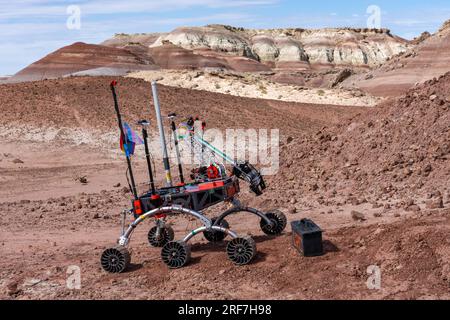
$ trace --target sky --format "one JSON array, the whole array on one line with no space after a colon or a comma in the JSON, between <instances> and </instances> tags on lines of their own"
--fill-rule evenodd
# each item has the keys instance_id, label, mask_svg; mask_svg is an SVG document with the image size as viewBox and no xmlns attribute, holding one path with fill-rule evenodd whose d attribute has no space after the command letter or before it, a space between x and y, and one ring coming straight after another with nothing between
<instances>
[{"instance_id":1,"label":"sky","mask_svg":"<svg viewBox=\"0 0 450 320\"><path fill-rule=\"evenodd\" d=\"M127 0L123 1L103 0L0 0L0 75L12 75L36 60L61 47L79 41L90 43L99 43L118 33L168 32L179 26L198 26L215 23L252 28L270 28L289 27L310 28L333 27L366 27L372 11L368 13L369 6L376 5L380 11L380 27L391 29L392 33L411 40L425 31L436 32L445 20L450 19L450 0L374 0L370 1L362 0L333 1L329 0L204 0Z\"/></svg>"}]
</instances>

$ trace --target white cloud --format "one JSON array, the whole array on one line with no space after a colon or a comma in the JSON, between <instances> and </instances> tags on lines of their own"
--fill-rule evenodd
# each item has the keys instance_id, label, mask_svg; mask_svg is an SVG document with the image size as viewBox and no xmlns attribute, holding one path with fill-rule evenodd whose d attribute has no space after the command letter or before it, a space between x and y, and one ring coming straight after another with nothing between
<instances>
[{"instance_id":1,"label":"white cloud","mask_svg":"<svg viewBox=\"0 0 450 320\"><path fill-rule=\"evenodd\" d=\"M146 13L178 11L184 9L198 7L215 9L259 6L270 5L280 2L278 0L229 0L225 1L221 0L150 0L146 1L138 0L119 1L101 0L93 0L73 2L68 3L63 1L46 1L34 0L8 1L0 0L0 18L22 18L28 16L38 17L61 16L65 15L67 6L72 4L79 5L83 14L93 15L106 14Z\"/></svg>"}]
</instances>

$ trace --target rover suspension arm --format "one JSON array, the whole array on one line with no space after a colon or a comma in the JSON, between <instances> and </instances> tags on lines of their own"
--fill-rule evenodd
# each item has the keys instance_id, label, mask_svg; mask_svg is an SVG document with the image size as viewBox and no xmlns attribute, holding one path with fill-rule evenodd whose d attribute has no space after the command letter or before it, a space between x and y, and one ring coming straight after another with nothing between
<instances>
[{"instance_id":1,"label":"rover suspension arm","mask_svg":"<svg viewBox=\"0 0 450 320\"><path fill-rule=\"evenodd\" d=\"M232 159L227 155L223 152L218 149L190 130L192 137L195 142L208 149L212 152L220 157L225 161L230 164L233 168L233 174L237 177L249 183L251 191L252 191L258 196L262 194L264 189L266 189L266 185L264 180L260 172L252 165L248 161L242 162L238 162Z\"/></svg>"}]
</instances>

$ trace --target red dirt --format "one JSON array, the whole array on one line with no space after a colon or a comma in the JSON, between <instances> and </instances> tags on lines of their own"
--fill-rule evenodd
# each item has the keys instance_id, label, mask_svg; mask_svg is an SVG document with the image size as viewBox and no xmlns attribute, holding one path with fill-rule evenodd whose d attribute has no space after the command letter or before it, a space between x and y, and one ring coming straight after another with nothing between
<instances>
[{"instance_id":1,"label":"red dirt","mask_svg":"<svg viewBox=\"0 0 450 320\"><path fill-rule=\"evenodd\" d=\"M0 111L0 123L20 122L43 127L52 126L76 128L83 127L106 130L112 128L116 123L109 83L116 78L110 77L76 77L67 79L4 85L0 86L0 95L3 107ZM246 98L202 91L160 86L159 93L163 113L175 112L181 116L199 116L206 121L209 128L281 128L282 133L308 129L314 130L327 123L338 124L343 117L349 117L365 109L357 107L341 107L326 105L303 104ZM153 99L151 93L151 85L143 80L131 78L120 78L118 87L119 99L125 119L153 118ZM301 113L301 118L288 117L290 112Z\"/></svg>"},{"instance_id":2,"label":"red dirt","mask_svg":"<svg viewBox=\"0 0 450 320\"><path fill-rule=\"evenodd\" d=\"M195 69L203 67L218 68L227 68L229 67L225 61L214 57L210 58L206 58L198 54L195 54L192 50L188 50L171 44L165 44L162 46L149 49L151 55L155 60L159 66L160 66L164 69Z\"/></svg>"},{"instance_id":3,"label":"red dirt","mask_svg":"<svg viewBox=\"0 0 450 320\"><path fill-rule=\"evenodd\" d=\"M227 65L228 65L227 69L232 70L238 72L259 72L270 71L271 68L260 62L246 57L240 56L236 56L228 54L224 54L208 49L198 49L193 52L201 55L204 57L208 57L219 59L226 61Z\"/></svg>"},{"instance_id":4,"label":"red dirt","mask_svg":"<svg viewBox=\"0 0 450 320\"><path fill-rule=\"evenodd\" d=\"M449 246L450 217L434 214L426 218L414 217L386 225L354 226L335 229L328 227L325 236L325 255L317 258L303 258L290 246L290 233L272 239L252 231L257 242L258 254L253 264L242 267L233 266L226 258L223 244L214 245L196 242L193 246L192 262L186 267L178 270L170 270L160 261L158 249L147 247L145 226L135 235L131 247L133 251L133 264L129 272L122 274L107 274L100 269L98 259L104 247L112 244L112 236L118 234L117 217L102 214L93 219L93 213L109 209L115 211L125 198L118 193L110 192L102 195L77 197L84 209L71 209L75 202L71 199L57 199L43 204L35 203L19 203L9 206L7 213L13 215L15 211L39 207L54 208L43 214L38 209L24 216L2 222L2 229L8 226L3 243L3 258L0 263L3 288L1 293L2 298L32 299L121 299L125 298L142 299L315 299L414 299L449 298ZM82 281L80 290L68 290L65 284L68 265L80 265ZM369 265L378 265L382 271L382 290L368 290L366 283L369 276L365 271ZM178 226L177 233L178 238L185 230ZM112 199L113 204L103 205L104 200ZM15 225L25 223L20 227L10 228L13 221ZM182 220L177 219L175 226L183 225ZM247 228L254 228L256 221L252 225L246 222ZM89 208L93 202L97 208ZM19 236L27 233L27 238Z\"/></svg>"},{"instance_id":5,"label":"red dirt","mask_svg":"<svg viewBox=\"0 0 450 320\"><path fill-rule=\"evenodd\" d=\"M437 80L431 80L411 91L397 100L391 100L336 127L325 128L312 137L302 136L294 140L282 155L283 163L292 162L292 166L275 178L281 181L292 172L301 172L301 192L310 190L313 184L318 184L314 188L317 196L335 192L344 194L351 198L358 197L367 201L378 201L383 199L396 197L405 202L409 197L428 196L439 192L443 196L450 191L448 182L450 177L450 95L450 72Z\"/></svg>"},{"instance_id":6,"label":"red dirt","mask_svg":"<svg viewBox=\"0 0 450 320\"><path fill-rule=\"evenodd\" d=\"M172 44L165 44L158 47L149 48L149 54L162 69L191 69L214 68L218 68L241 72L252 72L267 71L271 69L257 61L247 58L221 54L211 50L188 50Z\"/></svg>"},{"instance_id":7,"label":"red dirt","mask_svg":"<svg viewBox=\"0 0 450 320\"><path fill-rule=\"evenodd\" d=\"M200 237L194 238L192 263L180 270L168 270L159 257L159 250L148 248L146 241L147 226L138 228L131 243L133 265L127 273L116 275L107 274L100 269L99 256L104 248L112 245L119 236L119 212L129 206L130 197L127 191L122 158L113 159L109 148L87 143L76 146L58 138L45 142L27 140L29 136L10 138L4 136L0 158L0 229L3 258L0 262L0 297L4 299L132 298L139 299L223 298L228 299L427 299L434 298L449 299L450 249L449 148L449 73L441 79L425 83L398 100L392 100L375 109L308 105L240 98L200 91L160 87L160 97L164 113L174 111L183 115L192 114L204 117L211 128L279 128L281 132L281 168L277 176L267 177L268 189L262 197L253 198L244 187L241 201L264 210L279 208L287 214L289 221L310 217L324 229L326 255L315 258L303 258L290 246L290 226L282 236L275 238L263 236L257 219L247 216L230 217L230 225L240 234L251 233L257 241L258 255L252 264L242 267L233 266L226 258L223 245L208 245ZM1 126L68 127L87 131L115 132L115 119L108 85L112 77L53 80L0 86ZM151 100L149 83L134 79L119 79L119 98L125 119L139 119L149 115ZM71 264L81 267L81 291L66 288L67 269ZM381 290L368 290L367 285L367 266L381 267ZM193 228L193 222L181 217L172 218L177 239ZM140 191L144 188L146 173L143 159L135 160ZM211 217L226 208L223 204L205 212ZM82 185L75 178L86 175L89 183ZM354 209L362 214L362 221L354 221ZM162 178L159 164L157 178Z\"/></svg>"}]
</instances>

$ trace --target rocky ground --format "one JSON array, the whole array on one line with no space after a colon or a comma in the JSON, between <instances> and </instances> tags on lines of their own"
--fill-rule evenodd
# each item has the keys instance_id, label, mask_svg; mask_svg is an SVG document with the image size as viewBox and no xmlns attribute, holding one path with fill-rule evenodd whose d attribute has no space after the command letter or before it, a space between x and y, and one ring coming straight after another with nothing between
<instances>
[{"instance_id":1,"label":"rocky ground","mask_svg":"<svg viewBox=\"0 0 450 320\"><path fill-rule=\"evenodd\" d=\"M386 63L382 64L373 70L351 76L344 81L343 87L354 88L360 88L367 92L381 96L397 96L401 95L409 89L428 80L439 77L449 71L450 61L450 20L447 20L437 33L433 34L425 33L415 41L414 45L407 50L406 52L390 57Z\"/></svg>"},{"instance_id":2,"label":"rocky ground","mask_svg":"<svg viewBox=\"0 0 450 320\"><path fill-rule=\"evenodd\" d=\"M349 197L358 196L375 201L382 199L397 197L413 205L408 198L420 195L430 198L434 196L442 199L449 191L450 161L449 157L450 125L449 111L450 103L449 90L450 72L438 79L431 80L413 89L398 99L386 101L377 107L354 117L350 120L335 127L324 128L316 132L315 137L305 136L293 140L284 162L291 160L292 164L285 172L286 176L292 171L303 170L303 186L307 187L309 181L319 193L331 192L340 186L347 190Z\"/></svg>"},{"instance_id":3,"label":"rocky ground","mask_svg":"<svg viewBox=\"0 0 450 320\"><path fill-rule=\"evenodd\" d=\"M4 299L132 298L137 299L221 298L228 299L345 299L449 299L450 271L449 141L449 111L448 86L450 74L417 87L399 99L386 101L374 108L307 104L246 98L203 91L160 86L160 98L164 114L174 111L183 116L197 115L206 120L209 128L280 128L280 172L267 178L268 188L263 196L255 198L243 187L241 201L263 210L278 208L286 213L289 221L311 218L324 229L325 256L305 259L291 247L290 225L281 236L274 238L264 236L256 219L250 216L236 216L229 219L231 227L240 234L252 233L257 243L258 254L253 264L237 268L226 259L224 244L210 245L200 236L194 238L192 251L193 261L181 270L170 270L160 261L159 250L147 246L146 234L152 222L139 228L131 241L132 267L128 272L118 275L107 274L100 269L99 258L102 250L116 242L120 229L120 211L129 207L130 197L125 178L125 165L117 147L117 131L109 89L110 77L82 77L1 86L0 135L2 139L0 158L0 243L4 257L0 262L0 297ZM139 79L120 78L118 89L125 120L130 122L153 114L149 83ZM67 289L66 282L70 265L81 269L81 290ZM368 266L381 267L381 290L368 290ZM171 218L178 239L194 227L195 223L183 217ZM140 190L144 190L146 173L143 156L139 152L135 164ZM225 204L205 212L212 217L226 208ZM158 183L163 177L158 167Z\"/></svg>"}]
</instances>

